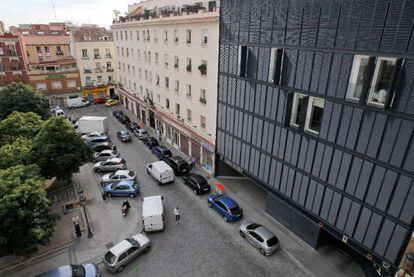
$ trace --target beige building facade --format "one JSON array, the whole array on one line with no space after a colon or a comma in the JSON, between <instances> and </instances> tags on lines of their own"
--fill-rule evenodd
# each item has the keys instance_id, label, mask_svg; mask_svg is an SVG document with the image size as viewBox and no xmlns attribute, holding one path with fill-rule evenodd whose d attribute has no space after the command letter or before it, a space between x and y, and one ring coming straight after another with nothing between
<instances>
[{"instance_id":1,"label":"beige building facade","mask_svg":"<svg viewBox=\"0 0 414 277\"><path fill-rule=\"evenodd\" d=\"M115 56L115 49L112 32L94 25L89 25L71 30L70 37L70 48L72 55L77 60L77 65L80 71L80 75L83 95L90 100L93 100L97 98L114 97L117 80L116 76L117 72Z\"/></svg>"},{"instance_id":2,"label":"beige building facade","mask_svg":"<svg viewBox=\"0 0 414 277\"><path fill-rule=\"evenodd\" d=\"M214 173L214 157L216 126L218 54L219 26L219 13L217 7L211 8L197 5L191 10L180 9L176 10L160 7L148 11L144 14L129 15L112 25L119 70L119 80L122 85L119 90L122 103L145 124L156 131L160 135L188 157L194 157L199 164L210 173ZM151 1L145 1L144 5L149 5ZM140 10L138 6L134 10Z\"/></svg>"}]
</instances>

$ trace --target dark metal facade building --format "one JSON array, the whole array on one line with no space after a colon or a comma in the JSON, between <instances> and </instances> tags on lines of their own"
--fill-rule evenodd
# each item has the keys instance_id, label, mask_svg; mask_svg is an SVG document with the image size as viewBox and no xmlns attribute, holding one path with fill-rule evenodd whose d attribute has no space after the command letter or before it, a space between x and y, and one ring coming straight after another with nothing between
<instances>
[{"instance_id":1,"label":"dark metal facade building","mask_svg":"<svg viewBox=\"0 0 414 277\"><path fill-rule=\"evenodd\" d=\"M413 136L414 116L414 1L406 0L379 1L375 0L256 0L228 0L222 2L220 25L219 89L217 128L217 160L222 166L217 166L217 175L221 175L226 164L251 178L268 191L267 211L312 245L317 246L322 230L380 266L392 269L398 265L413 231L414 197L414 140Z\"/></svg>"}]
</instances>

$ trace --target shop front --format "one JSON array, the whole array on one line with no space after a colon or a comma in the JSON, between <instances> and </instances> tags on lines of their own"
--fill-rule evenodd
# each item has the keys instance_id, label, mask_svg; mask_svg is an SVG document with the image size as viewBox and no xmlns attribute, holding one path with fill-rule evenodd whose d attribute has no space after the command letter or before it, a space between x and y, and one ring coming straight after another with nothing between
<instances>
[{"instance_id":1,"label":"shop front","mask_svg":"<svg viewBox=\"0 0 414 277\"><path fill-rule=\"evenodd\" d=\"M96 99L106 99L108 95L107 94L108 88L106 87L94 87L92 88L84 87L82 92L84 98L88 99L88 101L92 102Z\"/></svg>"}]
</instances>

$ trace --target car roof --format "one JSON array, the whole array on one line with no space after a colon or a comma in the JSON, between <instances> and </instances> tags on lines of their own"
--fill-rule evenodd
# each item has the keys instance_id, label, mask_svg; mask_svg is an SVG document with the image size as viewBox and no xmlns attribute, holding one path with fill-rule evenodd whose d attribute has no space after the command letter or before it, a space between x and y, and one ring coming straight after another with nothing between
<instances>
[{"instance_id":1,"label":"car roof","mask_svg":"<svg viewBox=\"0 0 414 277\"><path fill-rule=\"evenodd\" d=\"M202 182L206 182L207 180L202 176L198 174L193 174L193 172L191 176L199 183Z\"/></svg>"},{"instance_id":2,"label":"car roof","mask_svg":"<svg viewBox=\"0 0 414 277\"><path fill-rule=\"evenodd\" d=\"M151 163L153 166L161 170L171 170L171 168L166 162L162 161L159 161Z\"/></svg>"},{"instance_id":3,"label":"car roof","mask_svg":"<svg viewBox=\"0 0 414 277\"><path fill-rule=\"evenodd\" d=\"M117 175L128 175L129 177L129 172L133 172L129 170L118 170L114 173Z\"/></svg>"},{"instance_id":4,"label":"car roof","mask_svg":"<svg viewBox=\"0 0 414 277\"><path fill-rule=\"evenodd\" d=\"M118 163L122 161L122 158L111 158L107 160L107 162L111 161L109 162L114 162Z\"/></svg>"},{"instance_id":5,"label":"car roof","mask_svg":"<svg viewBox=\"0 0 414 277\"><path fill-rule=\"evenodd\" d=\"M166 146L161 145L156 147L157 148L164 151L169 150Z\"/></svg>"},{"instance_id":6,"label":"car roof","mask_svg":"<svg viewBox=\"0 0 414 277\"><path fill-rule=\"evenodd\" d=\"M108 150L104 150L98 153L108 153L112 154L114 151L115 150L111 150L107 149Z\"/></svg>"},{"instance_id":7,"label":"car roof","mask_svg":"<svg viewBox=\"0 0 414 277\"><path fill-rule=\"evenodd\" d=\"M173 160L178 163L186 163L186 162L182 157L178 156L174 156L169 159Z\"/></svg>"},{"instance_id":8,"label":"car roof","mask_svg":"<svg viewBox=\"0 0 414 277\"><path fill-rule=\"evenodd\" d=\"M157 195L155 196L151 196L143 198L142 213L142 217L146 217L149 216L162 214L163 210L162 196L161 195Z\"/></svg>"},{"instance_id":9,"label":"car roof","mask_svg":"<svg viewBox=\"0 0 414 277\"><path fill-rule=\"evenodd\" d=\"M218 197L220 198L215 200L218 200L223 203L226 207L230 208L237 207L238 205L233 199L228 196L220 196L222 197Z\"/></svg>"},{"instance_id":10,"label":"car roof","mask_svg":"<svg viewBox=\"0 0 414 277\"><path fill-rule=\"evenodd\" d=\"M264 239L265 241L275 236L270 230L263 226L259 226L261 227L256 228L254 231Z\"/></svg>"},{"instance_id":11,"label":"car roof","mask_svg":"<svg viewBox=\"0 0 414 277\"><path fill-rule=\"evenodd\" d=\"M124 184L130 186L135 185L133 184L137 182L133 180L122 180L120 181L115 182L111 183L109 183L105 186L110 186L114 184L120 185Z\"/></svg>"},{"instance_id":12,"label":"car roof","mask_svg":"<svg viewBox=\"0 0 414 277\"><path fill-rule=\"evenodd\" d=\"M118 256L123 252L128 249L132 246L132 244L126 240L123 240L111 248L109 250L116 256Z\"/></svg>"}]
</instances>

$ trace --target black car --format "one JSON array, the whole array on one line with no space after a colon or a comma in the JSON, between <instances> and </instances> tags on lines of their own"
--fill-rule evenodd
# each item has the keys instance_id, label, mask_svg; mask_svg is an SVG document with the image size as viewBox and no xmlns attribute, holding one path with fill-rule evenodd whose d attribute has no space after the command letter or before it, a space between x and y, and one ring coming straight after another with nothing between
<instances>
[{"instance_id":1,"label":"black car","mask_svg":"<svg viewBox=\"0 0 414 277\"><path fill-rule=\"evenodd\" d=\"M159 144L158 140L154 137L150 137L146 138L144 141L143 139L144 144L148 146L149 148L150 149L155 146L159 146Z\"/></svg>"},{"instance_id":2,"label":"black car","mask_svg":"<svg viewBox=\"0 0 414 277\"><path fill-rule=\"evenodd\" d=\"M119 110L115 110L114 112L113 110L113 116L116 118L118 118L118 116L123 115L123 112Z\"/></svg>"},{"instance_id":3,"label":"black car","mask_svg":"<svg viewBox=\"0 0 414 277\"><path fill-rule=\"evenodd\" d=\"M185 184L189 186L195 194L209 193L211 189L211 187L208 183L206 179L202 176L198 174L188 173L182 177Z\"/></svg>"},{"instance_id":4,"label":"black car","mask_svg":"<svg viewBox=\"0 0 414 277\"><path fill-rule=\"evenodd\" d=\"M166 158L163 160L173 169L174 173L176 176L180 176L189 172L190 170L188 162L185 161L185 160L178 156L172 156L174 157Z\"/></svg>"},{"instance_id":5,"label":"black car","mask_svg":"<svg viewBox=\"0 0 414 277\"><path fill-rule=\"evenodd\" d=\"M112 143L108 142L102 142L104 143L95 144L90 146L90 150L91 149L96 152L100 152L104 150L116 150L116 145Z\"/></svg>"},{"instance_id":6,"label":"black car","mask_svg":"<svg viewBox=\"0 0 414 277\"><path fill-rule=\"evenodd\" d=\"M117 134L118 139L119 139L123 142L130 142L132 139L132 137L129 131L123 130L122 131L118 131Z\"/></svg>"},{"instance_id":7,"label":"black car","mask_svg":"<svg viewBox=\"0 0 414 277\"><path fill-rule=\"evenodd\" d=\"M125 125L126 129L127 129L132 132L141 128L139 126L136 122L130 122L126 124Z\"/></svg>"},{"instance_id":8,"label":"black car","mask_svg":"<svg viewBox=\"0 0 414 277\"><path fill-rule=\"evenodd\" d=\"M119 114L117 118L122 124L126 124L130 122L131 122L130 118L127 116L123 114Z\"/></svg>"}]
</instances>

